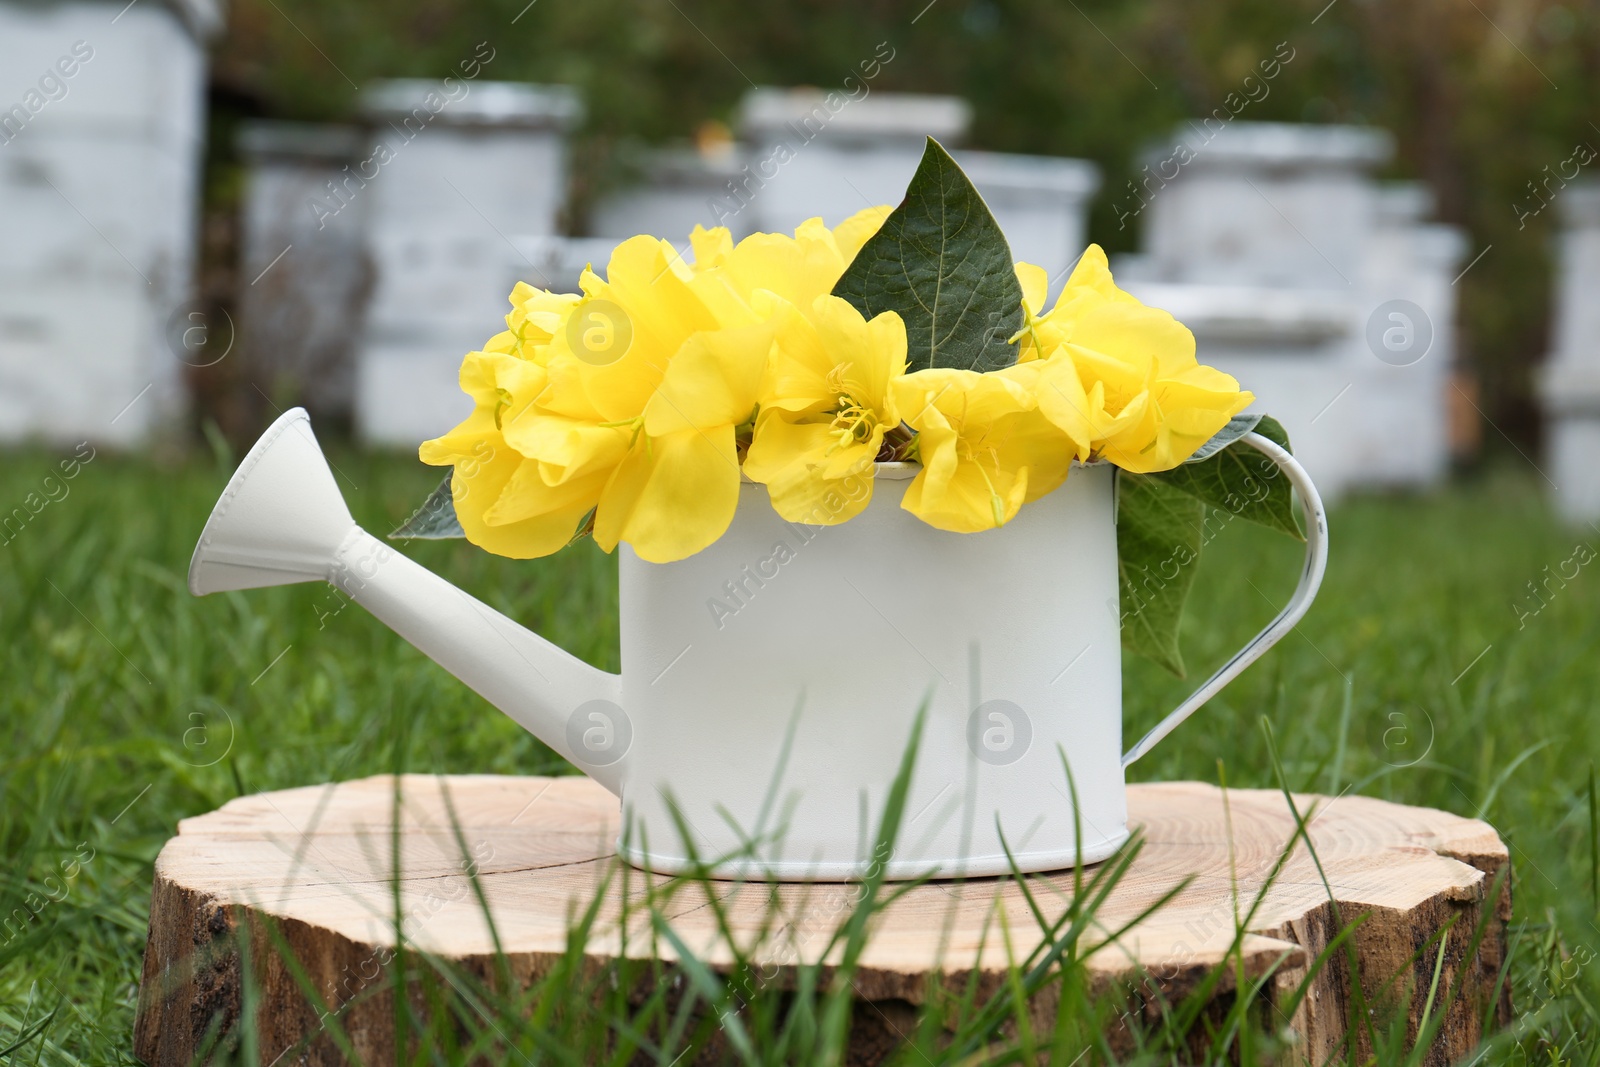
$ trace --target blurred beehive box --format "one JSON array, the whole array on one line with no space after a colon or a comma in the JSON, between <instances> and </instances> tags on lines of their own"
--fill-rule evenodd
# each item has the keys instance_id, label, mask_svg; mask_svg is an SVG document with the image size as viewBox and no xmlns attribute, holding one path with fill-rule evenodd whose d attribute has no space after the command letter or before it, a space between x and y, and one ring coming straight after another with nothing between
<instances>
[{"instance_id":1,"label":"blurred beehive box","mask_svg":"<svg viewBox=\"0 0 1600 1067\"><path fill-rule=\"evenodd\" d=\"M1562 230L1557 242L1557 273L1554 298L1552 350L1539 382L1547 421L1547 476L1553 484L1552 497L1558 513L1573 523L1591 523L1600 518L1600 183L1590 181L1562 190L1559 203Z\"/></svg>"},{"instance_id":2,"label":"blurred beehive box","mask_svg":"<svg viewBox=\"0 0 1600 1067\"><path fill-rule=\"evenodd\" d=\"M0 441L36 439L59 443L89 440L127 446L145 441L181 404L182 357L169 341L189 327L183 314L192 287L200 158L204 135L205 41L220 29L221 15L212 0L166 3L0 3L0 233Z\"/></svg>"},{"instance_id":3,"label":"blurred beehive box","mask_svg":"<svg viewBox=\"0 0 1600 1067\"><path fill-rule=\"evenodd\" d=\"M1448 471L1447 399L1455 349L1456 274L1463 262L1466 241L1456 229L1426 221L1433 201L1425 186L1377 181L1372 173L1394 153L1387 133L1366 127L1231 122L1222 126L1210 120L1182 125L1170 141L1151 147L1137 187L1122 203L1142 223L1142 252L1117 258L1113 265L1121 282L1148 303L1168 309L1195 332L1200 360L1232 374L1257 395L1256 409L1280 418L1324 495L1333 498L1350 486L1420 487L1437 483Z\"/></svg>"}]
</instances>

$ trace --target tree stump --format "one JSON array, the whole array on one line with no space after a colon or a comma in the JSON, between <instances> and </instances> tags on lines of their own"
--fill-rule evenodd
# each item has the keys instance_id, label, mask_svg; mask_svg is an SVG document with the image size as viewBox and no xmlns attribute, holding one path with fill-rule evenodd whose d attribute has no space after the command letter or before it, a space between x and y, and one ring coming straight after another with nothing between
<instances>
[{"instance_id":1,"label":"tree stump","mask_svg":"<svg viewBox=\"0 0 1600 1067\"><path fill-rule=\"evenodd\" d=\"M155 1067L182 1064L241 1017L240 922L247 924L258 988L254 1018L264 1062L308 1039L295 1062L330 1065L343 1060L280 955L284 942L328 1006L344 1009L343 1026L367 1063L393 1059L393 1007L384 997L352 998L353 990L370 982L395 948L392 843L400 843L400 888L407 944L488 974L495 950L468 872L476 871L514 975L537 976L565 951L570 917L592 900L613 859L620 818L617 800L586 778L402 777L399 833L391 835L395 780L384 777L242 797L209 814L184 820L157 860L135 1038L136 1054ZM1443 946L1435 1018L1447 992L1460 985L1424 1063L1451 1064L1477 1045L1484 1018L1505 1022L1511 1001L1502 970L1510 905L1507 850L1489 824L1445 813L1356 796L1295 798L1322 869L1301 842L1262 892L1297 828L1283 794L1179 782L1129 786L1131 823L1142 828L1145 847L1098 914L1102 930L1117 929L1188 878L1177 898L1090 957L1091 977L1175 999L1192 990L1224 959L1235 940L1235 915L1247 931L1214 996L1231 999L1238 968L1249 981L1270 974L1262 992L1275 1026L1293 1028L1303 1060L1319 1064L1344 1046L1352 986L1349 962L1337 951L1289 1017L1283 1007L1342 923L1363 919L1352 940L1362 989L1410 995L1413 1035ZM1002 910L1019 960L1037 940L1037 927L1013 879L925 883L880 915L854 984L861 999L879 1007L856 1018L907 1019L927 992L930 971L956 984L977 970L980 987L997 988L1006 966L994 911ZM788 938L756 953L784 966L804 958L848 912L853 886L816 883L779 889ZM668 919L685 944L715 967L731 960L707 909L682 896ZM770 923L766 885L714 883L740 935ZM612 878L588 954L599 963L644 944L619 935L620 879ZM1071 872L1031 877L1051 918L1060 913L1073 885ZM871 1063L894 1035L852 1029L852 1059ZM1048 990L1031 1009L1047 1021L1056 996ZM665 879L629 875L634 888ZM278 942L260 930L270 914ZM1159 998L1134 998L1154 1011Z\"/></svg>"}]
</instances>

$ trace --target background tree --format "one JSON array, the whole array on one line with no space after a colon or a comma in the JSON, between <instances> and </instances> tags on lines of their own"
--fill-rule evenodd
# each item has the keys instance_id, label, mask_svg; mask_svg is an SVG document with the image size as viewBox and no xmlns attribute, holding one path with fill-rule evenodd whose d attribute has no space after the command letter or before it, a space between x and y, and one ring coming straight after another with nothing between
<instances>
[{"instance_id":1,"label":"background tree","mask_svg":"<svg viewBox=\"0 0 1600 1067\"><path fill-rule=\"evenodd\" d=\"M212 217L231 213L238 186L230 126L246 115L325 119L352 115L359 86L379 76L443 76L481 40L497 49L485 77L569 83L583 91L590 117L575 143L569 230L580 233L594 196L624 177L629 145L689 138L708 121L727 122L751 85L833 85L885 39L897 50L875 84L876 89L959 94L975 105L972 141L981 148L1093 158L1107 177L1091 216L1091 237L1115 251L1137 247L1137 223L1119 227L1116 207L1145 144L1166 137L1180 120L1209 112L1284 40L1296 57L1242 117L1253 120L1374 123L1395 132L1399 152L1386 176L1424 179L1437 195L1439 219L1465 228L1471 257L1489 249L1460 281L1462 364L1482 385L1477 402L1497 431L1525 443L1537 433L1530 369L1545 351L1553 209L1519 220L1519 207L1537 206L1531 189L1582 143L1600 147L1600 113L1592 106L1600 83L1600 0L1214 0L933 0L819 0L765 6L724 0L392 0L346 0L236 0L214 64L215 132L207 193Z\"/></svg>"}]
</instances>

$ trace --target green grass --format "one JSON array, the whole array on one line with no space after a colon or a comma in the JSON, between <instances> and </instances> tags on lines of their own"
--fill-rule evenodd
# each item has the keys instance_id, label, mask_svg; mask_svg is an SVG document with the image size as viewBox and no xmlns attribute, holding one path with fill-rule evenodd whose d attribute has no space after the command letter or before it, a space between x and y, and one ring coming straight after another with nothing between
<instances>
[{"instance_id":1,"label":"green grass","mask_svg":"<svg viewBox=\"0 0 1600 1067\"><path fill-rule=\"evenodd\" d=\"M193 599L183 585L190 550L233 461L200 457L165 464L101 454L0 549L0 842L0 904L13 921L0 930L0 1051L48 1020L8 1058L16 1063L131 1063L131 1022L147 916L151 861L178 821L245 793L390 771L548 773L564 766L544 748L364 613L314 585ZM1600 534L1560 529L1547 515L1535 476L1506 471L1430 497L1352 500L1333 513L1331 571L1315 609L1297 631L1135 768L1136 779L1215 778L1223 764L1230 786L1277 785L1261 718L1269 719L1290 787L1333 794L1348 790L1487 818L1511 845L1515 873L1514 990L1518 1021L1486 1062L1600 1063L1600 991L1591 778L1600 740L1600 580L1586 564L1535 613L1528 589ZM531 564L495 559L462 544L410 544L407 553L582 657L611 670L618 664L614 562L588 544ZM1292 587L1299 551L1280 537L1236 523L1207 549L1183 637L1193 676L1219 662L1270 616ZM387 531L427 494L436 477L413 461L340 452L334 458L358 522ZM1191 686L1129 660L1126 699L1129 738L1156 722ZM37 451L0 457L0 516L38 492L62 456ZM758 995L745 1010L759 1048L778 1048L783 1012L778 998ZM607 1039L606 1028L567 1009L541 1024L574 1044ZM1084 1002L1074 1024L1091 1033L1099 1007ZM794 1063L821 1046L800 1041L782 1054ZM515 1010L540 1011L536 993Z\"/></svg>"}]
</instances>

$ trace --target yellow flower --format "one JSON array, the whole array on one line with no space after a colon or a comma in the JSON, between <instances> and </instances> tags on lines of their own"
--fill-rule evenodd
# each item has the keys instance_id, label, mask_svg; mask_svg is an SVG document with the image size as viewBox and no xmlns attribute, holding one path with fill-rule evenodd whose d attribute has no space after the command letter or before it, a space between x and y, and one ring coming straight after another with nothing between
<instances>
[{"instance_id":1,"label":"yellow flower","mask_svg":"<svg viewBox=\"0 0 1600 1067\"><path fill-rule=\"evenodd\" d=\"M1040 268L1018 264L1024 315L1019 363L991 374L938 368L907 375L905 323L891 311L869 321L831 288L890 211L876 207L830 230L813 218L789 235L755 235L735 244L727 230L695 230L691 266L666 242L639 236L616 247L604 277L585 270L579 295L554 294L519 282L505 330L463 361L460 385L474 399L474 412L450 433L421 446L424 462L453 466L452 490L462 527L471 541L498 554L530 558L558 550L588 516L597 542L608 552L626 541L642 559L666 563L700 551L724 534L738 505L743 433L751 434L741 472L766 485L774 508L787 520L832 525L857 515L870 500L879 454L916 454L924 467L907 489L902 506L937 528L968 533L999 526L1066 479L1072 460L1103 455L1130 471L1175 467L1253 399L1231 377L1196 362L1193 335L1169 316L1115 287L1101 249L1090 246L1051 311L1042 310L1049 281Z\"/></svg>"},{"instance_id":2,"label":"yellow flower","mask_svg":"<svg viewBox=\"0 0 1600 1067\"><path fill-rule=\"evenodd\" d=\"M695 291L726 325L747 324L761 318L754 305L758 291L771 291L798 308L810 309L818 297L829 294L862 245L874 234L892 209L885 206L861 210L831 231L816 217L798 226L794 235L756 233L734 244L727 228L707 230L697 226L690 239L695 256L694 277Z\"/></svg>"},{"instance_id":3,"label":"yellow flower","mask_svg":"<svg viewBox=\"0 0 1600 1067\"><path fill-rule=\"evenodd\" d=\"M594 510L594 539L609 552L624 540L644 559L663 563L697 552L723 534L737 505L739 474L734 428L751 418L771 346L772 327L755 322L724 329L693 289L690 270L669 244L648 238L635 238L618 247L609 264L605 281L588 271L581 280L585 295L571 313L615 318L600 347L588 348L583 331L561 330L550 340L549 384L536 403L506 424L506 442L533 461L517 472L486 519L490 524L518 522L571 496L587 499Z\"/></svg>"},{"instance_id":4,"label":"yellow flower","mask_svg":"<svg viewBox=\"0 0 1600 1067\"><path fill-rule=\"evenodd\" d=\"M484 351L512 354L520 358L542 363L548 359L547 346L556 333L562 330L573 309L582 298L576 294L556 294L519 281L508 298L514 310L506 316L507 330L496 335L484 345Z\"/></svg>"},{"instance_id":5,"label":"yellow flower","mask_svg":"<svg viewBox=\"0 0 1600 1067\"><path fill-rule=\"evenodd\" d=\"M541 506L510 522L492 522L489 517L509 484L537 466L505 443L502 426L528 408L546 385L546 372L538 364L504 352L474 352L465 357L460 374L460 387L474 399L474 411L447 435L424 443L418 453L425 464L454 466L451 483L456 515L469 541L489 551L513 558L530 558L550 554L568 543L592 503L582 497L588 487L578 487L541 499Z\"/></svg>"},{"instance_id":6,"label":"yellow flower","mask_svg":"<svg viewBox=\"0 0 1600 1067\"><path fill-rule=\"evenodd\" d=\"M1015 516L1022 505L1057 488L1067 477L1073 453L1071 441L1038 410L1035 398L1037 372L1034 364L1022 364L989 373L940 368L919 371L896 380L890 389L902 418L919 432L918 443L923 468L907 490L901 506L934 527L967 534L1001 526Z\"/></svg>"},{"instance_id":7,"label":"yellow flower","mask_svg":"<svg viewBox=\"0 0 1600 1067\"><path fill-rule=\"evenodd\" d=\"M692 334L722 325L691 288L691 273L671 244L641 235L624 242L614 250L604 279L586 270L579 281L585 295L571 310L573 316L590 316L606 330L559 330L549 342L550 389L540 401L541 410L580 421L611 423L639 419L673 356Z\"/></svg>"},{"instance_id":8,"label":"yellow flower","mask_svg":"<svg viewBox=\"0 0 1600 1067\"><path fill-rule=\"evenodd\" d=\"M521 303L508 320L520 357L507 352L477 354L463 364L462 386L477 401L473 415L448 436L424 446L423 459L435 463L455 463L459 518L470 540L502 555L525 557L549 554L566 544L584 516L594 509L598 540L609 550L617 543L599 531L614 528L618 511L639 511L635 497L644 486L659 495L686 466L670 462L694 451L675 438L657 443L654 436L670 437L650 415L651 404L663 387L669 363L718 323L687 287L688 270L667 243L641 237L623 243L614 252L604 280L587 270L582 279L583 297L560 297L527 287L512 294ZM616 319L612 348L588 348L585 333L566 329L568 316L594 314ZM641 526L646 558L669 557L673 549L656 546L660 536ZM770 346L770 331L750 347L758 381ZM683 519L681 534L689 537L697 526L692 516ZM745 419L754 405L755 384L740 416ZM468 462L486 453L493 462ZM692 356L679 378L693 370ZM736 495L738 467L731 470Z\"/></svg>"},{"instance_id":9,"label":"yellow flower","mask_svg":"<svg viewBox=\"0 0 1600 1067\"><path fill-rule=\"evenodd\" d=\"M660 385L645 408L639 431L602 492L595 517L594 540L608 552L625 540L642 559L666 563L689 556L713 543L728 529L738 503L740 472L735 429L752 418L772 343L773 329L768 323L697 334L688 339L671 362Z\"/></svg>"},{"instance_id":10,"label":"yellow flower","mask_svg":"<svg viewBox=\"0 0 1600 1067\"><path fill-rule=\"evenodd\" d=\"M583 502L594 509L594 538L608 552L625 540L644 559L665 562L697 552L725 532L737 504L740 473L735 430L754 416L773 338L774 294L809 305L827 293L889 209L862 212L831 232L813 219L793 236L757 235L734 246L727 232L698 230L691 238L697 263L690 268L669 244L642 236L623 243L612 256L604 279L585 271L582 298L557 298L528 286L513 293L514 313L507 319L518 350L548 365L548 386L504 424L504 442L529 461L507 474L498 497L481 517L485 529L519 525L556 516ZM588 331L565 328L573 315L602 324L600 347L590 346Z\"/></svg>"},{"instance_id":11,"label":"yellow flower","mask_svg":"<svg viewBox=\"0 0 1600 1067\"><path fill-rule=\"evenodd\" d=\"M1196 361L1194 335L1165 311L1146 306L1114 284L1102 249L1091 244L1049 314L1038 314L1043 300L1042 271L1019 264L1019 279L1024 279L1026 325L1019 338L1031 359L1025 365L1038 368L1035 389L1040 411L1071 439L1079 460L1101 453L1121 468L1140 473L1167 470L1180 464L1255 399L1230 376Z\"/></svg>"},{"instance_id":12,"label":"yellow flower","mask_svg":"<svg viewBox=\"0 0 1600 1067\"><path fill-rule=\"evenodd\" d=\"M716 328L716 321L686 285L687 270L669 244L640 236L623 243L613 252L605 280L586 270L581 279L584 296L573 304L569 314L593 317L611 326L595 347L586 331L555 329L548 340L548 383L535 404L524 407L504 423L505 442L530 461L510 476L500 497L484 516L487 526L513 525L566 508L569 501L584 501L584 513L595 507L597 524L608 487L643 435L646 410L675 354L698 332Z\"/></svg>"},{"instance_id":13,"label":"yellow flower","mask_svg":"<svg viewBox=\"0 0 1600 1067\"><path fill-rule=\"evenodd\" d=\"M868 322L850 303L834 296L819 296L806 314L787 302L774 300L775 345L751 444L743 468L751 480L767 484L774 509L787 521L830 526L854 517L870 502L877 458L887 433L900 422L890 392L891 383L905 373L907 346L904 324L896 312L884 312Z\"/></svg>"},{"instance_id":14,"label":"yellow flower","mask_svg":"<svg viewBox=\"0 0 1600 1067\"><path fill-rule=\"evenodd\" d=\"M1014 338L1023 350L1018 362L1044 357L1069 337L1075 324L1088 308L1107 303L1124 303L1144 307L1135 297L1116 286L1103 250L1096 244L1091 244L1079 259L1053 309L1046 313L1043 308L1048 293L1049 277L1043 267L1019 261L1015 269L1023 294L1024 328Z\"/></svg>"}]
</instances>

